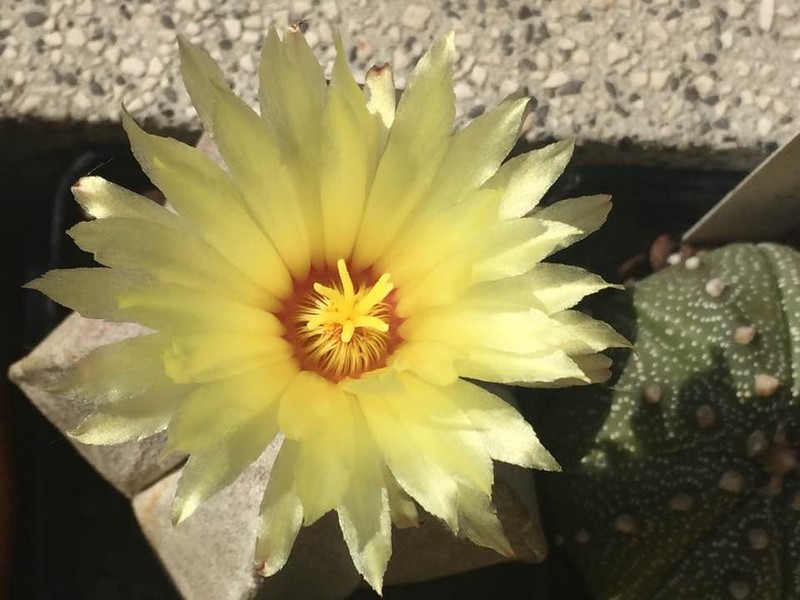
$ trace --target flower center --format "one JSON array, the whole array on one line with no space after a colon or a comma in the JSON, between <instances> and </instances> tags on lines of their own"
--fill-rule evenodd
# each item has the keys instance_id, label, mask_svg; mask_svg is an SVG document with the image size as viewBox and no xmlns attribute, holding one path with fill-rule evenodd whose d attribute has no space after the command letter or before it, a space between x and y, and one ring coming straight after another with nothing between
<instances>
[{"instance_id":1,"label":"flower center","mask_svg":"<svg viewBox=\"0 0 800 600\"><path fill-rule=\"evenodd\" d=\"M396 319L394 315L392 293L394 287L387 272L375 280L364 274L357 278L355 285L345 261L341 258L337 263L337 277L331 273L313 272L306 282L295 285L295 292L279 316L286 326L285 336L292 345L302 368L315 371L333 381L358 377L368 371L384 366L391 347L397 342Z\"/></svg>"}]
</instances>

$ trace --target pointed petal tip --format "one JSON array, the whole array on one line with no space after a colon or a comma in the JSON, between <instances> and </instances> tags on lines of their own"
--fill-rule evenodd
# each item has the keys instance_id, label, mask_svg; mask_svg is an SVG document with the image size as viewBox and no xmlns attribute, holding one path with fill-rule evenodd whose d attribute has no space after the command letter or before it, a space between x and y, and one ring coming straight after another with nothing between
<instances>
[{"instance_id":1,"label":"pointed petal tip","mask_svg":"<svg viewBox=\"0 0 800 600\"><path fill-rule=\"evenodd\" d=\"M608 347L612 347L623 348L629 350L634 350L634 343L629 340L622 335L618 335L618 345ZM616 288L619 289L621 288Z\"/></svg>"},{"instance_id":2,"label":"pointed petal tip","mask_svg":"<svg viewBox=\"0 0 800 600\"><path fill-rule=\"evenodd\" d=\"M71 190L74 194L85 190L86 184L89 177L81 177L71 185Z\"/></svg>"},{"instance_id":3,"label":"pointed petal tip","mask_svg":"<svg viewBox=\"0 0 800 600\"><path fill-rule=\"evenodd\" d=\"M257 560L254 564L254 570L256 575L263 578L266 578L272 575L274 573L269 572L266 565L265 561L261 561Z\"/></svg>"},{"instance_id":4,"label":"pointed petal tip","mask_svg":"<svg viewBox=\"0 0 800 600\"><path fill-rule=\"evenodd\" d=\"M190 42L183 34L178 34L176 37L176 42L178 46L181 64L194 57L190 56L194 53L203 51L200 46Z\"/></svg>"},{"instance_id":5,"label":"pointed petal tip","mask_svg":"<svg viewBox=\"0 0 800 600\"><path fill-rule=\"evenodd\" d=\"M276 27L272 24L267 31L261 49L261 59L263 63L265 57L271 52L278 51L279 53L282 49L282 41Z\"/></svg>"},{"instance_id":6,"label":"pointed petal tip","mask_svg":"<svg viewBox=\"0 0 800 600\"><path fill-rule=\"evenodd\" d=\"M558 153L565 153L567 156L567 163L571 159L575 149L576 143L575 138L567 138L558 141L553 144L554 150Z\"/></svg>"},{"instance_id":7,"label":"pointed petal tip","mask_svg":"<svg viewBox=\"0 0 800 600\"><path fill-rule=\"evenodd\" d=\"M341 34L338 28L335 28L333 34L334 44L337 54L337 58L346 56L344 49L344 46Z\"/></svg>"},{"instance_id":8,"label":"pointed petal tip","mask_svg":"<svg viewBox=\"0 0 800 600\"><path fill-rule=\"evenodd\" d=\"M391 65L387 62L372 65L367 71L365 75L366 80L367 79L379 78L385 75L387 71L390 75L392 71Z\"/></svg>"},{"instance_id":9,"label":"pointed petal tip","mask_svg":"<svg viewBox=\"0 0 800 600\"><path fill-rule=\"evenodd\" d=\"M173 511L171 515L171 524L173 527L177 527L184 519L183 519L181 514L177 513L176 513L173 508Z\"/></svg>"},{"instance_id":10,"label":"pointed petal tip","mask_svg":"<svg viewBox=\"0 0 800 600\"><path fill-rule=\"evenodd\" d=\"M365 579L370 586L376 593L378 596L383 597L382 588L382 576L380 580L381 581L373 582L371 581L365 578Z\"/></svg>"},{"instance_id":11,"label":"pointed petal tip","mask_svg":"<svg viewBox=\"0 0 800 600\"><path fill-rule=\"evenodd\" d=\"M141 129L123 102L120 106L120 117L123 128L130 139L132 132L139 132Z\"/></svg>"},{"instance_id":12,"label":"pointed petal tip","mask_svg":"<svg viewBox=\"0 0 800 600\"><path fill-rule=\"evenodd\" d=\"M173 527L178 526L191 516L196 508L196 506L191 506L190 503L176 496L173 502L171 517L171 522Z\"/></svg>"},{"instance_id":13,"label":"pointed petal tip","mask_svg":"<svg viewBox=\"0 0 800 600\"><path fill-rule=\"evenodd\" d=\"M451 30L446 34L442 37L441 42L451 52L455 50L455 31Z\"/></svg>"},{"instance_id":14,"label":"pointed petal tip","mask_svg":"<svg viewBox=\"0 0 800 600\"><path fill-rule=\"evenodd\" d=\"M82 423L72 429L66 431L67 436L72 439L77 441L85 445L92 445L90 441L87 441L88 436L86 431L84 430L83 423Z\"/></svg>"},{"instance_id":15,"label":"pointed petal tip","mask_svg":"<svg viewBox=\"0 0 800 600\"><path fill-rule=\"evenodd\" d=\"M65 232L77 245L76 239L76 235L77 235L79 230L80 230L79 226L83 223L85 223L85 221L81 221L81 222L75 225L74 225L66 230Z\"/></svg>"},{"instance_id":16,"label":"pointed petal tip","mask_svg":"<svg viewBox=\"0 0 800 600\"><path fill-rule=\"evenodd\" d=\"M523 102L527 104L530 101L531 97L524 89L520 89L504 97L500 102L501 103Z\"/></svg>"},{"instance_id":17,"label":"pointed petal tip","mask_svg":"<svg viewBox=\"0 0 800 600\"><path fill-rule=\"evenodd\" d=\"M98 176L88 175L81 177L74 182L71 187L71 191L75 197L82 196L87 196L91 194L97 194L101 185L108 182L103 178Z\"/></svg>"},{"instance_id":18,"label":"pointed petal tip","mask_svg":"<svg viewBox=\"0 0 800 600\"><path fill-rule=\"evenodd\" d=\"M53 278L58 276L59 269L48 271L37 277L21 285L25 289L35 290L44 294L47 295L46 289L48 284Z\"/></svg>"},{"instance_id":19,"label":"pointed petal tip","mask_svg":"<svg viewBox=\"0 0 800 600\"><path fill-rule=\"evenodd\" d=\"M190 44L187 39L183 34L180 33L176 35L176 43L180 51L183 52Z\"/></svg>"},{"instance_id":20,"label":"pointed petal tip","mask_svg":"<svg viewBox=\"0 0 800 600\"><path fill-rule=\"evenodd\" d=\"M379 596L383 597L383 590L382 590L385 571L385 564L382 568L373 566L373 568L368 568L361 572L362 576L367 583Z\"/></svg>"},{"instance_id":21,"label":"pointed petal tip","mask_svg":"<svg viewBox=\"0 0 800 600\"><path fill-rule=\"evenodd\" d=\"M108 446L121 444L130 441L134 441L141 438L141 436L121 435L118 433L109 436L108 432L99 427L92 417L88 417L73 429L67 431L67 435L74 440L84 445L99 446Z\"/></svg>"},{"instance_id":22,"label":"pointed petal tip","mask_svg":"<svg viewBox=\"0 0 800 600\"><path fill-rule=\"evenodd\" d=\"M435 60L434 57L440 57L440 59L452 69L455 51L455 31L451 31L440 38L432 45L424 56L428 58L428 60Z\"/></svg>"},{"instance_id":23,"label":"pointed petal tip","mask_svg":"<svg viewBox=\"0 0 800 600\"><path fill-rule=\"evenodd\" d=\"M282 569L286 562L286 560L277 560L273 557L259 557L257 554L256 558L255 569L258 575L265 578L272 576Z\"/></svg>"},{"instance_id":24,"label":"pointed petal tip","mask_svg":"<svg viewBox=\"0 0 800 600\"><path fill-rule=\"evenodd\" d=\"M544 471L553 472L564 472L561 466L555 458L548 452L546 457L537 465L537 468Z\"/></svg>"},{"instance_id":25,"label":"pointed petal tip","mask_svg":"<svg viewBox=\"0 0 800 600\"><path fill-rule=\"evenodd\" d=\"M497 541L499 542L494 548L494 550L504 557L512 560L516 558L516 555L510 543L505 535L503 535L503 539Z\"/></svg>"},{"instance_id":26,"label":"pointed petal tip","mask_svg":"<svg viewBox=\"0 0 800 600\"><path fill-rule=\"evenodd\" d=\"M519 114L520 121L524 120L524 117L527 116L530 105L531 97L526 94L517 98L509 99L513 104L513 112ZM522 126L522 122L520 122L520 127Z\"/></svg>"},{"instance_id":27,"label":"pointed petal tip","mask_svg":"<svg viewBox=\"0 0 800 600\"><path fill-rule=\"evenodd\" d=\"M38 286L37 288L37 284L42 278L43 277L38 277L34 279L23 284L21 287L25 289L30 289L38 291L40 291Z\"/></svg>"}]
</instances>

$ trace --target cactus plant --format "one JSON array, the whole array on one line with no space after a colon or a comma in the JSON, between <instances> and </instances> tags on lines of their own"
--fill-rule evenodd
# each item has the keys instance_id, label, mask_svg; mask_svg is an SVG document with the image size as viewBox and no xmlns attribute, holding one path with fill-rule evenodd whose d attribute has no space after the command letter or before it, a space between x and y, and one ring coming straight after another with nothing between
<instances>
[{"instance_id":1,"label":"cactus plant","mask_svg":"<svg viewBox=\"0 0 800 600\"><path fill-rule=\"evenodd\" d=\"M636 343L634 350L616 353L614 380L602 386L555 393L537 404L536 427L566 472L545 477L545 491L554 545L562 547L578 565L595 597L620 599L745 599L800 598L800 470L797 453L800 427L800 253L783 246L735 244L691 259L646 278L624 294L623 307L606 305L607 319Z\"/></svg>"}]
</instances>

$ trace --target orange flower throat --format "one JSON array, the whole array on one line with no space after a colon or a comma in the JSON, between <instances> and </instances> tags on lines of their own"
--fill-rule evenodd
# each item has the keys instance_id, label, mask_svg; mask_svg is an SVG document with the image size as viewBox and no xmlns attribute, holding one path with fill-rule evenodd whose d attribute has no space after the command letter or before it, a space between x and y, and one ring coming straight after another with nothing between
<instances>
[{"instance_id":1,"label":"orange flower throat","mask_svg":"<svg viewBox=\"0 0 800 600\"><path fill-rule=\"evenodd\" d=\"M301 368L314 371L333 381L360 377L363 373L385 366L387 357L399 341L397 330L398 320L394 313L394 287L387 272L376 279L368 273L358 273L354 281L344 260L337 261L337 273L313 271L306 281L295 285L294 292L278 316L287 328L284 335L292 345Z\"/></svg>"}]
</instances>

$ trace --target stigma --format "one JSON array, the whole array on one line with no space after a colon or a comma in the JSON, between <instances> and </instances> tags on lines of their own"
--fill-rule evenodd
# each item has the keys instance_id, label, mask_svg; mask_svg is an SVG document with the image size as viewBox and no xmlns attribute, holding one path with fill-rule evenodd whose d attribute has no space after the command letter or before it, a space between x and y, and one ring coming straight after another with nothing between
<instances>
[{"instance_id":1,"label":"stigma","mask_svg":"<svg viewBox=\"0 0 800 600\"><path fill-rule=\"evenodd\" d=\"M388 332L389 326L388 322L380 313L376 308L393 289L389 274L385 272L372 287L363 286L356 292L344 259L338 259L337 268L341 283L341 289L329 287L315 281L313 288L324 300L325 306L314 316L308 320L307 329L313 331L332 326L343 343L350 343L357 328L369 329L384 333Z\"/></svg>"}]
</instances>

